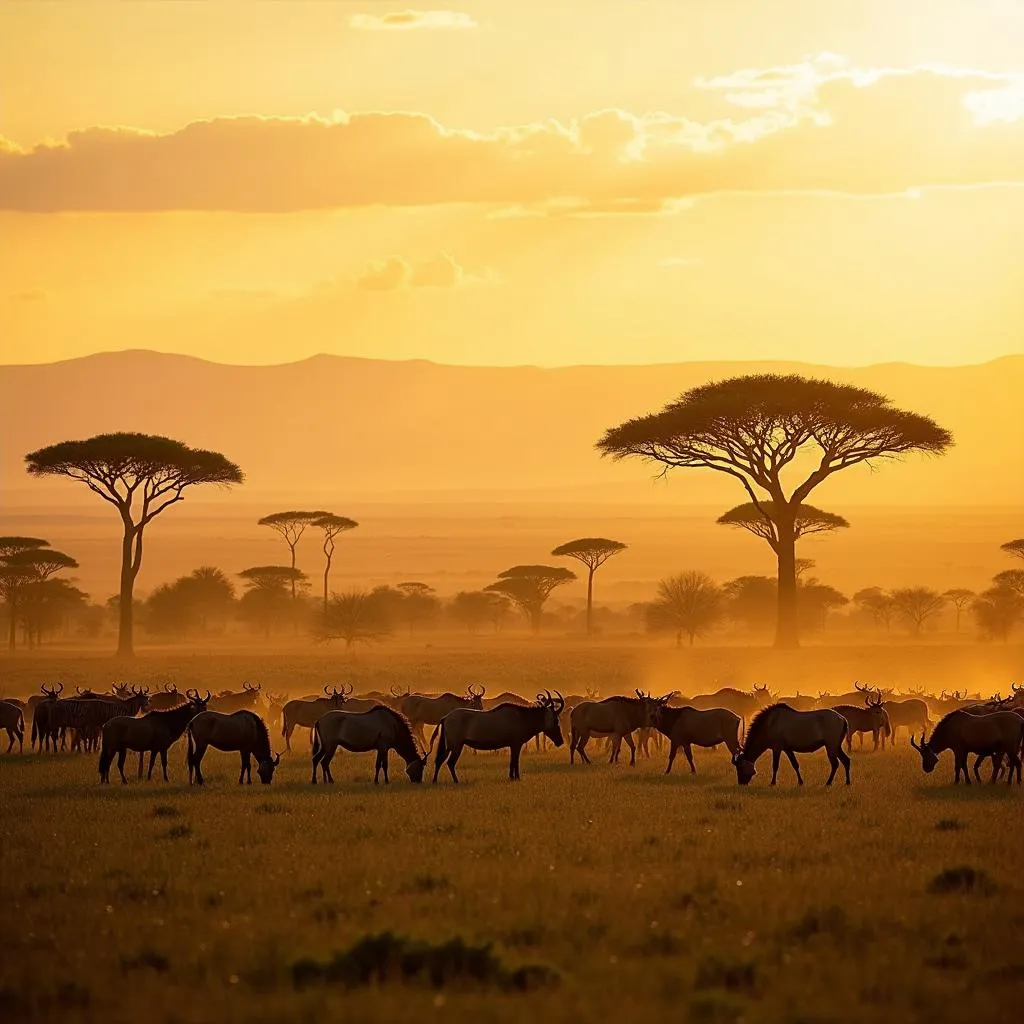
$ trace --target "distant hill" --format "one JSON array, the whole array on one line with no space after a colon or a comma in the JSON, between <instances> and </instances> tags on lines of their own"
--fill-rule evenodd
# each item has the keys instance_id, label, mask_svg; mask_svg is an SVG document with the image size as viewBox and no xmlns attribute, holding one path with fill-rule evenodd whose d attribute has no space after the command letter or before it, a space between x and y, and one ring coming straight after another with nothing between
<instances>
[{"instance_id":1,"label":"distant hill","mask_svg":"<svg viewBox=\"0 0 1024 1024\"><path fill-rule=\"evenodd\" d=\"M600 502L641 499L652 494L651 468L601 460L592 447L604 429L626 417L652 411L691 386L714 379L755 372L796 372L846 381L882 391L904 406L933 416L956 435L957 448L944 459L909 458L904 465L844 472L818 492L818 504L1024 504L1024 446L1020 411L1024 400L1024 356L1011 356L982 365L945 368L893 364L848 368L785 363L684 363L675 365L481 368L323 356L272 367L223 365L183 356L128 350L51 364L0 367L0 473L6 502L42 498L48 485L25 478L23 453L62 439L115 430L158 432L222 451L245 468L248 495L288 495L300 506L320 497L416 496L517 494ZM669 485L653 488L672 502L740 502L736 483L706 471L676 473Z\"/></svg>"}]
</instances>

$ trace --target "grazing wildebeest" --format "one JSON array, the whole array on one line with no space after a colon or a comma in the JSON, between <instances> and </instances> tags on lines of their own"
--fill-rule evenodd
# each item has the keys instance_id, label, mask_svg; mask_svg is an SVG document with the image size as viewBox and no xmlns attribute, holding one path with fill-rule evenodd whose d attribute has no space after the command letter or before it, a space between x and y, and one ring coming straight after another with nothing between
<instances>
[{"instance_id":1,"label":"grazing wildebeest","mask_svg":"<svg viewBox=\"0 0 1024 1024\"><path fill-rule=\"evenodd\" d=\"M609 735L613 738L610 763L616 761L624 739L631 753L630 766L636 766L636 748L631 734L637 730L651 727L654 708L667 701L667 697L655 698L636 689L636 697L615 696L599 701L582 701L571 711L570 764L574 764L574 757L577 752L584 763L592 763L586 753L586 745L592 735Z\"/></svg>"},{"instance_id":2,"label":"grazing wildebeest","mask_svg":"<svg viewBox=\"0 0 1024 1024\"><path fill-rule=\"evenodd\" d=\"M953 751L955 768L954 783L958 785L962 771L966 784L970 785L968 754L1006 758L1009 765L1008 784L1016 771L1018 784L1021 780L1021 748L1024 741L1024 718L1011 711L997 711L986 714L973 714L965 710L957 710L949 713L940 720L926 741L923 735L919 745L911 735L911 744L921 755L923 771L931 773L938 763L939 755L946 750ZM996 782L996 772L991 780Z\"/></svg>"},{"instance_id":3,"label":"grazing wildebeest","mask_svg":"<svg viewBox=\"0 0 1024 1024\"><path fill-rule=\"evenodd\" d=\"M24 725L24 710L11 700L0 700L0 729L5 729L10 741L6 752L10 753L16 739L19 745L19 753L23 753Z\"/></svg>"},{"instance_id":4,"label":"grazing wildebeest","mask_svg":"<svg viewBox=\"0 0 1024 1024\"><path fill-rule=\"evenodd\" d=\"M812 710L819 706L820 699L809 695L803 695L798 692L793 695L779 697L779 703L784 703L791 707L795 710L804 711Z\"/></svg>"},{"instance_id":5,"label":"grazing wildebeest","mask_svg":"<svg viewBox=\"0 0 1024 1024\"><path fill-rule=\"evenodd\" d=\"M100 783L109 783L110 768L116 754L122 784L128 784L123 767L129 751L137 752L139 756L138 776L142 778L144 754L150 753L147 780L151 780L156 757L160 756L164 782L168 781L167 768L167 750L182 736L192 719L206 709L210 693L203 699L195 690L186 690L184 703L170 709L151 711L139 718L120 716L107 721L102 728L102 746L99 761Z\"/></svg>"},{"instance_id":6,"label":"grazing wildebeest","mask_svg":"<svg viewBox=\"0 0 1024 1024\"><path fill-rule=\"evenodd\" d=\"M848 752L852 751L852 740L854 733L858 734L860 746L863 746L863 733L871 733L873 738L873 749L877 751L881 735L883 750L885 746L885 738L891 735L891 725L881 697L864 696L865 706L842 704L833 706L831 710L838 712L847 720L848 728L846 746Z\"/></svg>"},{"instance_id":7,"label":"grazing wildebeest","mask_svg":"<svg viewBox=\"0 0 1024 1024\"><path fill-rule=\"evenodd\" d=\"M247 681L243 681L243 690L234 692L226 690L212 697L210 701L210 710L226 714L239 710L250 710L258 706L261 698L261 683L253 685Z\"/></svg>"},{"instance_id":8,"label":"grazing wildebeest","mask_svg":"<svg viewBox=\"0 0 1024 1024\"><path fill-rule=\"evenodd\" d=\"M186 702L187 696L178 691L176 684L164 683L163 691L150 696L149 711L160 711L172 709Z\"/></svg>"},{"instance_id":9,"label":"grazing wildebeest","mask_svg":"<svg viewBox=\"0 0 1024 1024\"><path fill-rule=\"evenodd\" d=\"M360 712L328 711L315 723L312 758L312 783L316 785L318 765L322 771L324 783L332 783L331 762L338 747L354 752L376 751L374 785L378 784L382 770L385 783L389 783L388 766L388 754L392 749L405 760L407 775L412 783L421 783L428 756L421 751L415 740L410 723L399 711L378 703L371 710Z\"/></svg>"},{"instance_id":10,"label":"grazing wildebeest","mask_svg":"<svg viewBox=\"0 0 1024 1024\"><path fill-rule=\"evenodd\" d=\"M996 711L1008 711L1015 714L1024 719L1024 707L1018 707L1010 703L1001 703L993 707L977 710L973 708L964 709L973 714L990 714ZM1003 758L1002 754L993 754L991 757L993 773L990 781L997 781L1004 771ZM980 766L988 755L978 754L975 759L973 770L975 778L980 784L982 780L980 774ZM1021 751L1022 762L1024 762L1024 747Z\"/></svg>"},{"instance_id":11,"label":"grazing wildebeest","mask_svg":"<svg viewBox=\"0 0 1024 1024\"><path fill-rule=\"evenodd\" d=\"M732 756L739 748L739 737L740 717L726 708L700 710L690 707L663 706L655 710L652 717L655 727L670 740L670 748L666 774L670 773L678 749L682 747L692 774L696 772L692 751L692 745L709 748L724 743Z\"/></svg>"},{"instance_id":12,"label":"grazing wildebeest","mask_svg":"<svg viewBox=\"0 0 1024 1024\"><path fill-rule=\"evenodd\" d=\"M831 786L839 765L843 765L846 777L846 785L850 784L850 759L842 748L848 732L848 723L842 715L831 709L821 709L805 712L797 711L782 703L775 703L761 710L753 720L742 748L733 757L739 785L747 785L756 773L756 760L771 748L773 757L771 785L775 786L781 753L785 753L796 773L799 785L805 784L794 753L809 753L825 748L832 769L825 786Z\"/></svg>"},{"instance_id":13,"label":"grazing wildebeest","mask_svg":"<svg viewBox=\"0 0 1024 1024\"><path fill-rule=\"evenodd\" d=\"M929 717L928 706L925 700L915 697L894 700L888 699L882 703L888 715L892 734L891 741L895 746L899 728L906 728L911 735L920 729L923 735L931 727L932 723Z\"/></svg>"},{"instance_id":14,"label":"grazing wildebeest","mask_svg":"<svg viewBox=\"0 0 1024 1024\"><path fill-rule=\"evenodd\" d=\"M486 691L484 686L477 688L470 683L464 696L448 692L435 696L429 696L413 693L405 693L398 701L398 708L408 719L420 744L426 746L423 730L424 725L438 725L449 712L456 709L483 710L483 697Z\"/></svg>"},{"instance_id":15,"label":"grazing wildebeest","mask_svg":"<svg viewBox=\"0 0 1024 1024\"><path fill-rule=\"evenodd\" d=\"M740 717L742 726L745 732L746 722L762 708L770 702L771 698L768 686L759 686L755 684L749 693L730 687L721 688L714 693L697 695L690 700L690 706L702 711L723 707L732 711Z\"/></svg>"},{"instance_id":16,"label":"grazing wildebeest","mask_svg":"<svg viewBox=\"0 0 1024 1024\"><path fill-rule=\"evenodd\" d=\"M133 689L132 696L124 699L111 696L99 698L75 698L40 704L39 708L48 708L48 725L51 732L67 729L91 743L93 735L98 737L100 729L110 719L124 715L134 716L147 707L149 698L147 689Z\"/></svg>"},{"instance_id":17,"label":"grazing wildebeest","mask_svg":"<svg viewBox=\"0 0 1024 1024\"><path fill-rule=\"evenodd\" d=\"M340 693L336 687L331 688L324 685L324 696L318 696L307 699L296 699L288 701L283 707L282 720L282 734L286 741L286 750L291 751L290 738L296 727L300 726L312 730L319 718L329 710L336 710L345 705L352 689L351 685L347 690L344 685ZM310 737L312 744L312 731Z\"/></svg>"},{"instance_id":18,"label":"grazing wildebeest","mask_svg":"<svg viewBox=\"0 0 1024 1024\"><path fill-rule=\"evenodd\" d=\"M187 726L187 762L190 784L204 785L201 763L208 747L212 746L221 751L239 751L241 760L239 784L245 781L251 785L251 757L255 755L259 780L264 784L269 784L280 761L280 754L272 755L268 730L262 719L252 711L244 709L228 714L206 710L196 715Z\"/></svg>"},{"instance_id":19,"label":"grazing wildebeest","mask_svg":"<svg viewBox=\"0 0 1024 1024\"><path fill-rule=\"evenodd\" d=\"M557 748L564 742L558 720L563 708L563 699L557 691L553 697L549 690L537 696L536 704L529 706L507 703L487 711L464 708L457 708L448 713L437 726L431 738L431 749L436 739L438 743L432 783L437 783L441 766L447 763L453 782L458 783L456 765L465 746L475 750L493 751L508 747L510 751L509 779L515 781L520 780L520 758L522 747L539 733L543 732Z\"/></svg>"}]
</instances>

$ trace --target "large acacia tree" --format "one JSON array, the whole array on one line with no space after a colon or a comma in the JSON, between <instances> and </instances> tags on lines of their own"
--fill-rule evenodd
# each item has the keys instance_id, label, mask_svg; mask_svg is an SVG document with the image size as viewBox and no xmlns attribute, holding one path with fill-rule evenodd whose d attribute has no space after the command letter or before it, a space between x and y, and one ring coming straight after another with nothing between
<instances>
[{"instance_id":1,"label":"large acacia tree","mask_svg":"<svg viewBox=\"0 0 1024 1024\"><path fill-rule=\"evenodd\" d=\"M276 532L285 540L290 552L290 568L296 570L296 548L307 527L330 515L328 511L320 510L318 511L284 511L270 514L258 520L258 525L267 526ZM293 576L291 583L291 597L293 602L297 599L296 578Z\"/></svg>"},{"instance_id":2,"label":"large acacia tree","mask_svg":"<svg viewBox=\"0 0 1024 1024\"><path fill-rule=\"evenodd\" d=\"M661 464L663 474L674 468L706 468L731 476L741 484L752 504L773 524L777 539L778 595L776 646L798 646L797 588L795 548L798 512L813 490L835 473L861 463L870 463L916 451L940 455L954 443L951 434L928 417L894 407L889 399L870 390L797 375L756 375L728 379L691 389L657 413L629 420L608 430L596 445L603 454L617 459L636 457Z\"/></svg>"},{"instance_id":3,"label":"large acacia tree","mask_svg":"<svg viewBox=\"0 0 1024 1024\"><path fill-rule=\"evenodd\" d=\"M590 635L593 630L593 580L596 570L613 556L626 549L627 545L621 542L604 538L582 538L562 544L551 551L551 555L558 557L571 557L585 565L588 571L587 586L586 631Z\"/></svg>"},{"instance_id":4,"label":"large acacia tree","mask_svg":"<svg viewBox=\"0 0 1024 1024\"><path fill-rule=\"evenodd\" d=\"M1024 538L1014 539L1000 545L1000 549L1004 552L1012 556L1020 559L1024 559Z\"/></svg>"},{"instance_id":5,"label":"large acacia tree","mask_svg":"<svg viewBox=\"0 0 1024 1024\"><path fill-rule=\"evenodd\" d=\"M203 484L231 485L243 482L242 470L220 453L191 447L180 441L161 436L135 433L101 434L85 440L65 441L25 455L27 473L36 476L64 476L81 483L118 510L122 523L118 655L133 655L133 594L135 582L142 564L144 531L150 522L169 507L183 500L186 489Z\"/></svg>"},{"instance_id":6,"label":"large acacia tree","mask_svg":"<svg viewBox=\"0 0 1024 1024\"><path fill-rule=\"evenodd\" d=\"M520 608L528 618L533 632L539 632L544 605L555 588L576 579L576 574L566 568L541 565L518 565L500 573L497 581L486 587L485 591L505 596Z\"/></svg>"}]
</instances>

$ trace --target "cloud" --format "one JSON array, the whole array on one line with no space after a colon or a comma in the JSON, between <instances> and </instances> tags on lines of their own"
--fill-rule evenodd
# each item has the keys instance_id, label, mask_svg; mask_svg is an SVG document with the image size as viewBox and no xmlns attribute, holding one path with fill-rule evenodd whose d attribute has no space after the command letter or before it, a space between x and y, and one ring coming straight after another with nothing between
<instances>
[{"instance_id":1,"label":"cloud","mask_svg":"<svg viewBox=\"0 0 1024 1024\"><path fill-rule=\"evenodd\" d=\"M357 287L373 291L389 291L412 288L454 288L474 282L483 281L486 277L471 275L448 253L441 252L424 262L412 264L397 256L391 256L384 260L371 263L356 280Z\"/></svg>"},{"instance_id":2,"label":"cloud","mask_svg":"<svg viewBox=\"0 0 1024 1024\"><path fill-rule=\"evenodd\" d=\"M393 206L472 203L557 215L657 214L678 211L680 201L719 192L832 192L862 195L905 192L910 189L1024 181L1024 76L938 68L853 69L828 56L788 67L743 70L696 83L722 108L720 117L702 122L681 115L602 110L567 123L550 120L480 132L445 126L423 113L371 112L295 118L227 117L195 122L167 135L127 128L94 127L70 133L64 142L22 150L0 139L0 208L27 212L207 210L276 212L380 205Z\"/></svg>"},{"instance_id":3,"label":"cloud","mask_svg":"<svg viewBox=\"0 0 1024 1024\"><path fill-rule=\"evenodd\" d=\"M465 13L449 11L420 11L406 10L379 15L356 13L350 18L350 27L357 30L372 31L405 31L425 29L440 30L464 30L478 27L473 18Z\"/></svg>"}]
</instances>

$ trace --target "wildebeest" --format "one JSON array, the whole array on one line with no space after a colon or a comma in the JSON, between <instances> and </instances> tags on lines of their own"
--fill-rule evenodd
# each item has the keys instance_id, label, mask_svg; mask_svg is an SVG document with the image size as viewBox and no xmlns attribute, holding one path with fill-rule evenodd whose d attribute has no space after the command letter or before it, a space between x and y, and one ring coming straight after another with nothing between
<instances>
[{"instance_id":1,"label":"wildebeest","mask_svg":"<svg viewBox=\"0 0 1024 1024\"><path fill-rule=\"evenodd\" d=\"M438 725L449 712L456 709L483 710L483 698L486 691L484 686L477 688L470 683L464 696L448 692L434 697L415 693L408 693L401 695L397 702L398 708L408 719L420 743L425 746L425 738L423 734L423 725Z\"/></svg>"},{"instance_id":2,"label":"wildebeest","mask_svg":"<svg viewBox=\"0 0 1024 1024\"><path fill-rule=\"evenodd\" d=\"M268 730L262 719L252 711L244 709L228 714L208 710L200 712L187 726L187 762L190 784L204 785L201 763L208 747L212 746L221 751L239 751L241 760L239 784L245 781L251 785L251 757L255 755L259 780L264 784L269 784L280 761L280 754L272 755Z\"/></svg>"},{"instance_id":3,"label":"wildebeest","mask_svg":"<svg viewBox=\"0 0 1024 1024\"><path fill-rule=\"evenodd\" d=\"M0 700L0 729L6 730L9 740L9 744L6 752L10 753L16 739L19 745L19 753L23 752L24 726L24 710L11 700Z\"/></svg>"},{"instance_id":4,"label":"wildebeest","mask_svg":"<svg viewBox=\"0 0 1024 1024\"><path fill-rule=\"evenodd\" d=\"M147 781L151 779L157 753L160 757L164 781L168 781L167 768L167 751L182 735L193 718L206 709L210 693L203 699L195 690L186 690L185 703L170 709L152 711L139 718L120 716L107 721L102 728L102 744L99 762L100 783L109 783L110 768L116 754L122 784L128 784L123 767L129 751L137 752L139 756L138 776L142 778L144 753L150 753Z\"/></svg>"},{"instance_id":5,"label":"wildebeest","mask_svg":"<svg viewBox=\"0 0 1024 1024\"><path fill-rule=\"evenodd\" d=\"M388 754L392 749L405 760L407 776L414 783L421 783L428 756L421 751L415 740L410 724L402 713L382 704L377 704L373 709L364 712L330 711L320 717L313 728L312 783L316 785L318 765L322 771L324 783L332 783L331 762L338 747L354 752L376 751L374 784L378 784L382 770L385 783L389 783L388 766Z\"/></svg>"},{"instance_id":6,"label":"wildebeest","mask_svg":"<svg viewBox=\"0 0 1024 1024\"><path fill-rule=\"evenodd\" d=\"M932 723L929 717L928 706L924 699L914 697L895 700L887 699L882 703L888 715L891 729L891 741L895 745L899 728L906 728L911 735L919 730L924 733L931 728Z\"/></svg>"},{"instance_id":7,"label":"wildebeest","mask_svg":"<svg viewBox=\"0 0 1024 1024\"><path fill-rule=\"evenodd\" d=\"M132 696L124 699L111 696L99 697L79 697L42 703L37 706L37 718L41 710L46 709L47 726L51 735L67 729L90 740L93 735L98 737L100 729L110 719L124 715L134 716L148 706L148 691L144 689L133 689Z\"/></svg>"},{"instance_id":8,"label":"wildebeest","mask_svg":"<svg viewBox=\"0 0 1024 1024\"><path fill-rule=\"evenodd\" d=\"M442 719L431 738L431 749L436 739L438 744L435 760L433 783L437 783L441 767L447 763L453 782L459 783L455 767L465 746L475 750L493 751L508 747L510 751L509 778L513 781L520 780L520 758L522 747L537 734L543 732L557 748L564 742L558 720L563 708L563 699L557 691L553 697L549 690L538 695L536 703L530 706L507 703L487 711L457 707Z\"/></svg>"},{"instance_id":9,"label":"wildebeest","mask_svg":"<svg viewBox=\"0 0 1024 1024\"><path fill-rule=\"evenodd\" d=\"M944 716L938 723L926 741L923 735L920 743L916 743L911 735L911 744L921 755L923 771L931 773L938 763L939 755L946 750L952 750L954 757L954 784L958 784L962 771L965 781L969 786L968 754L1006 758L1009 764L1008 783L1017 775L1017 782L1021 782L1021 750L1024 733L1024 719L1011 711L999 711L981 715L962 710L955 710ZM995 771L992 782L996 781Z\"/></svg>"},{"instance_id":10,"label":"wildebeest","mask_svg":"<svg viewBox=\"0 0 1024 1024\"><path fill-rule=\"evenodd\" d=\"M229 714L235 711L255 708L259 704L261 697L261 683L253 685L247 681L243 681L243 690L234 692L226 690L212 697L210 701L210 710L225 714Z\"/></svg>"},{"instance_id":11,"label":"wildebeest","mask_svg":"<svg viewBox=\"0 0 1024 1024\"><path fill-rule=\"evenodd\" d=\"M791 707L795 710L804 711L812 710L818 706L821 698L808 695L803 695L798 692L793 695L779 697L779 703L784 703Z\"/></svg>"},{"instance_id":12,"label":"wildebeest","mask_svg":"<svg viewBox=\"0 0 1024 1024\"><path fill-rule=\"evenodd\" d=\"M755 684L749 693L727 686L709 694L700 694L690 699L690 706L702 710L725 708L732 711L741 718L743 726L762 708L771 701L771 696L767 685L759 686Z\"/></svg>"},{"instance_id":13,"label":"wildebeest","mask_svg":"<svg viewBox=\"0 0 1024 1024\"><path fill-rule=\"evenodd\" d=\"M636 766L636 748L631 734L637 730L651 727L654 708L667 701L668 697L654 698L637 689L635 697L615 696L599 701L582 701L571 711L570 764L574 763L575 753L579 754L583 763L592 763L586 753L586 745L592 735L609 735L613 738L610 763L616 761L623 739L631 752L630 766Z\"/></svg>"},{"instance_id":14,"label":"wildebeest","mask_svg":"<svg viewBox=\"0 0 1024 1024\"><path fill-rule=\"evenodd\" d=\"M44 748L44 744L48 751L52 740L54 752L57 748L57 735L59 731L50 728L50 717L52 706L55 705L64 689L63 683L58 683L56 687L52 686L48 688L45 684L41 685L41 694L30 697L28 703L33 712L31 734L31 745L34 749L38 738L40 753Z\"/></svg>"},{"instance_id":15,"label":"wildebeest","mask_svg":"<svg viewBox=\"0 0 1024 1024\"><path fill-rule=\"evenodd\" d=\"M318 696L307 699L292 699L284 705L282 715L282 734L286 742L286 749L291 751L290 738L296 727L304 727L312 730L319 718L328 711L338 709L344 705L353 687L346 689L344 684L340 693L336 687L324 686L324 696Z\"/></svg>"},{"instance_id":16,"label":"wildebeest","mask_svg":"<svg viewBox=\"0 0 1024 1024\"><path fill-rule=\"evenodd\" d=\"M768 749L772 751L772 774L771 785L775 786L781 753L785 753L796 773L799 785L805 784L794 753L808 753L825 748L832 769L825 785L831 786L839 765L843 765L846 777L846 785L850 784L850 759L842 748L848 733L848 723L842 715L830 708L803 712L778 702L761 710L751 723L743 746L733 757L739 785L747 785L756 773L756 762Z\"/></svg>"},{"instance_id":17,"label":"wildebeest","mask_svg":"<svg viewBox=\"0 0 1024 1024\"><path fill-rule=\"evenodd\" d=\"M890 721L880 696L865 696L865 706L845 704L835 705L830 709L841 714L847 720L848 728L846 739L846 747L848 752L852 750L852 738L855 733L859 735L861 745L863 745L863 733L871 733L873 738L873 749L878 750L880 735L882 739L882 745L884 750L885 738L891 735Z\"/></svg>"},{"instance_id":18,"label":"wildebeest","mask_svg":"<svg viewBox=\"0 0 1024 1024\"><path fill-rule=\"evenodd\" d=\"M162 711L177 707L185 702L187 697L178 690L176 684L164 683L162 692L150 695L149 711Z\"/></svg>"},{"instance_id":19,"label":"wildebeest","mask_svg":"<svg viewBox=\"0 0 1024 1024\"><path fill-rule=\"evenodd\" d=\"M678 748L682 748L692 773L696 773L691 746L712 747L724 743L732 756L739 748L740 717L726 708L700 710L690 707L662 706L656 709L652 717L655 727L670 740L670 748L666 774L670 773Z\"/></svg>"}]
</instances>

